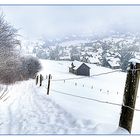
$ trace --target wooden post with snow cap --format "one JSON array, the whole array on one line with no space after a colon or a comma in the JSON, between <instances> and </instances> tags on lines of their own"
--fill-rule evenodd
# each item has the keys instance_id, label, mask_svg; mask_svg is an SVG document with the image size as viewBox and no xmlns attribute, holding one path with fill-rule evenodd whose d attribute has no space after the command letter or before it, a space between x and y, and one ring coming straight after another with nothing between
<instances>
[{"instance_id":1,"label":"wooden post with snow cap","mask_svg":"<svg viewBox=\"0 0 140 140\"><path fill-rule=\"evenodd\" d=\"M119 124L119 126L129 131L130 134L131 132L133 119L135 106L136 99L138 87L139 82L140 70L139 71L140 67L140 61L139 61L135 59L132 59L128 62L130 62L128 69L126 81L125 86L123 100L123 104L121 110L121 114Z\"/></svg>"},{"instance_id":2,"label":"wooden post with snow cap","mask_svg":"<svg viewBox=\"0 0 140 140\"><path fill-rule=\"evenodd\" d=\"M47 94L48 95L49 95L50 85L50 81L52 77L51 74L49 74L48 81Z\"/></svg>"}]
</instances>

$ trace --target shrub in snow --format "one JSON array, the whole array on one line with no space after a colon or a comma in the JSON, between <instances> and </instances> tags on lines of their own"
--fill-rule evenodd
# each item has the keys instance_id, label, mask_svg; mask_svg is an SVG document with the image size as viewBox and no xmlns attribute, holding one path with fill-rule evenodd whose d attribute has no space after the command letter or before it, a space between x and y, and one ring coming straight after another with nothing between
<instances>
[{"instance_id":1,"label":"shrub in snow","mask_svg":"<svg viewBox=\"0 0 140 140\"><path fill-rule=\"evenodd\" d=\"M27 80L31 78L35 78L35 77L37 73L41 68L41 66L39 62L36 58L31 57L23 58L24 57L20 58L20 57L15 59L9 60L6 62L5 67L2 68L0 72L0 83L5 84L11 84L17 82L15 81L20 81Z\"/></svg>"},{"instance_id":2,"label":"shrub in snow","mask_svg":"<svg viewBox=\"0 0 140 140\"><path fill-rule=\"evenodd\" d=\"M22 64L21 69L21 74L23 77L23 79L35 78L37 73L40 71L41 67L41 65L39 61L37 61L39 60L33 57L22 57L21 60Z\"/></svg>"}]
</instances>

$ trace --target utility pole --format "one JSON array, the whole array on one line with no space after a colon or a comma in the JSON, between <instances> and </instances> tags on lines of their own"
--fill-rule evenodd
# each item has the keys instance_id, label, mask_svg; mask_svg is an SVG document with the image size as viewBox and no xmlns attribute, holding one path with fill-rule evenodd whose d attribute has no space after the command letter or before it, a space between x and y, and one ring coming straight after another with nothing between
<instances>
[{"instance_id":1,"label":"utility pole","mask_svg":"<svg viewBox=\"0 0 140 140\"><path fill-rule=\"evenodd\" d=\"M129 131L130 134L131 132L133 119L135 106L136 99L138 87L139 82L140 70L139 71L140 67L140 63L135 63L131 62L129 66L129 71L128 69L127 76L125 86L123 100L123 104L121 110L121 114L119 124L120 127L124 128Z\"/></svg>"}]
</instances>

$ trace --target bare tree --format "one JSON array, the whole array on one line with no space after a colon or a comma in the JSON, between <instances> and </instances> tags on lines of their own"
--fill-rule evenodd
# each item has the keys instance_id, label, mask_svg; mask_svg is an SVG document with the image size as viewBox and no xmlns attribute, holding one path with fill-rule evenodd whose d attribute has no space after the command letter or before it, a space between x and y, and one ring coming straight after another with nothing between
<instances>
[{"instance_id":1,"label":"bare tree","mask_svg":"<svg viewBox=\"0 0 140 140\"><path fill-rule=\"evenodd\" d=\"M41 66L39 62L36 58L30 57L21 57L20 54L17 53L16 48L16 47L20 45L20 41L17 38L17 30L15 29L5 21L3 15L1 15L0 18L0 83L3 84L11 84L16 82L17 81L27 80L30 78L35 78L35 76L37 73L41 68Z\"/></svg>"},{"instance_id":2,"label":"bare tree","mask_svg":"<svg viewBox=\"0 0 140 140\"><path fill-rule=\"evenodd\" d=\"M17 38L17 30L15 29L4 20L4 17L2 13L0 16L0 83L10 83L15 75L16 75L16 67L19 66L19 56L16 52L15 49L19 44L20 46L20 42Z\"/></svg>"}]
</instances>

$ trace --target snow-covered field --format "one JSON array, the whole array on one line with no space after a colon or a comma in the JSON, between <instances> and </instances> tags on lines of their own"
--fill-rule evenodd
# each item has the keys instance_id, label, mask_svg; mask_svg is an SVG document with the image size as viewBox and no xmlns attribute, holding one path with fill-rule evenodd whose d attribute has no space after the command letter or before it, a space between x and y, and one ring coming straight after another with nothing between
<instances>
[{"instance_id":1,"label":"snow-covered field","mask_svg":"<svg viewBox=\"0 0 140 140\"><path fill-rule=\"evenodd\" d=\"M40 73L42 73L44 77L43 86L41 87L35 85L35 80L30 80L22 82L17 82L15 85L7 86L0 85L0 134L129 134L126 130L118 127L119 120L121 108L121 106L98 102L94 100L118 104L122 104L122 100L126 76L126 73L120 72L115 72L98 76L89 77L78 79L79 77L68 72L68 68L72 62L66 61L62 61L40 60L42 64L43 68ZM114 70L94 65L89 64L91 71L91 75L109 72ZM132 130L132 134L140 134L140 130L139 123L140 112L135 112L133 126ZM48 76L48 73L52 75L50 90L50 95L47 95L47 79L45 79L46 75ZM137 102L136 108L140 108L139 96ZM77 79L65 80L60 79L68 79L71 78L75 78Z\"/></svg>"}]
</instances>

